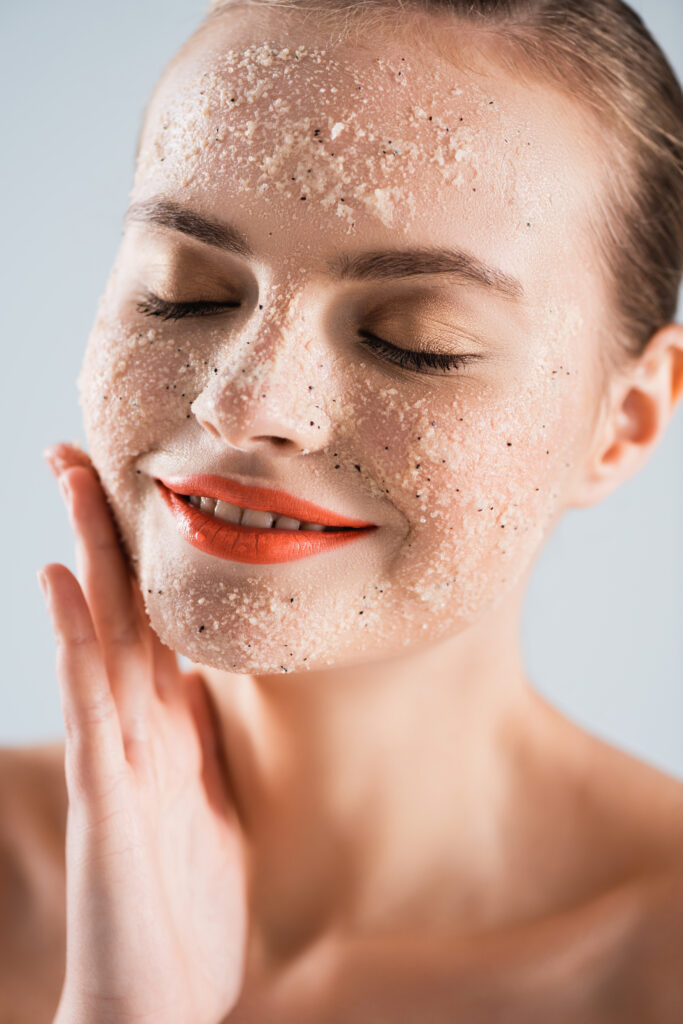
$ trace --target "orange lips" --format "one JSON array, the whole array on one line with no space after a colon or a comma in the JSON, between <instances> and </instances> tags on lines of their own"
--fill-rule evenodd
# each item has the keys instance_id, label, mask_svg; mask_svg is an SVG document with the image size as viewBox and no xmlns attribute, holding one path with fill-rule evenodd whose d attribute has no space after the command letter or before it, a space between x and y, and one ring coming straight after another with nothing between
<instances>
[{"instance_id":1,"label":"orange lips","mask_svg":"<svg viewBox=\"0 0 683 1024\"><path fill-rule=\"evenodd\" d=\"M270 527L262 528L235 524L207 514L157 479L157 487L181 534L187 542L205 553L236 562L258 564L288 562L331 550L349 543L377 529L376 524L366 524L340 533L281 529ZM326 512L326 518L334 518L334 525L355 525L356 520L343 520ZM189 490L180 493L196 493L212 498L215 488L200 491ZM245 502L241 507L255 508L253 493L250 502ZM310 519L305 521L317 521L326 526L324 518ZM300 503L300 507L318 509L308 503ZM179 482L168 479L176 487ZM281 512L296 518L291 512ZM293 508L291 501L287 507ZM233 486L231 493L236 494ZM231 503L238 504L233 498Z\"/></svg>"},{"instance_id":2,"label":"orange lips","mask_svg":"<svg viewBox=\"0 0 683 1024\"><path fill-rule=\"evenodd\" d=\"M227 478L210 474L195 474L188 476L168 476L161 478L161 482L171 491L179 495L192 495L217 499L244 508L266 511L296 519L300 521L320 524L324 526L361 527L376 525L366 521L350 518L328 510L320 506L277 489L249 485Z\"/></svg>"}]
</instances>

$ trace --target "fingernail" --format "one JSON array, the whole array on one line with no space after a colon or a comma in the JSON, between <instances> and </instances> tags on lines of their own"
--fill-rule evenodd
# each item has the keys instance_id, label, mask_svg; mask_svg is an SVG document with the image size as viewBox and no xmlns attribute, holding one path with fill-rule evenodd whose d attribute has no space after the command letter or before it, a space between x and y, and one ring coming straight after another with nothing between
<instances>
[{"instance_id":1,"label":"fingernail","mask_svg":"<svg viewBox=\"0 0 683 1024\"><path fill-rule=\"evenodd\" d=\"M64 446L63 443L56 443L45 448L42 453L44 459L53 474L58 478L62 471L68 467L69 463L63 451Z\"/></svg>"},{"instance_id":2,"label":"fingernail","mask_svg":"<svg viewBox=\"0 0 683 1024\"><path fill-rule=\"evenodd\" d=\"M48 584L47 579L42 570L38 570L36 575L44 597L47 598Z\"/></svg>"}]
</instances>

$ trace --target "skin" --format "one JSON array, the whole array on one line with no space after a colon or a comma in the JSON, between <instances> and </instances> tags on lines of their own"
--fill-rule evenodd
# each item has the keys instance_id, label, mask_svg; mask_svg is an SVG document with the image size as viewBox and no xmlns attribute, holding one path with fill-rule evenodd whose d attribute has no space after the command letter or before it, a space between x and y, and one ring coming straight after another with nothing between
<instances>
[{"instance_id":1,"label":"skin","mask_svg":"<svg viewBox=\"0 0 683 1024\"><path fill-rule=\"evenodd\" d=\"M598 131L569 99L544 84L514 78L463 32L455 61L408 33L331 42L299 14L248 11L216 21L190 39L163 77L147 110L131 203L164 196L216 221L237 223L257 255L250 261L140 219L130 219L91 334L79 383L91 462L64 448L56 471L72 475L75 499L86 505L103 488L143 602L134 615L146 643L190 657L194 673L173 680L196 679L229 783L228 833L209 815L208 858L238 832L244 864L230 855L234 888L216 900L225 908L245 884L245 986L229 1020L256 1020L276 977L279 1010L313 1020L323 998L329 1022L369 961L366 944L384 932L405 938L405 964L415 963L414 937L446 932L461 944L429 963L473 978L466 937L551 920L565 923L536 948L560 959L574 910L589 906L605 925L604 951L643 919L641 891L632 882L674 863L682 847L668 828L683 787L577 728L535 693L523 667L519 628L525 589L534 561L563 510L600 501L645 462L662 437L683 387L683 329L671 324L654 336L643 358L606 378L599 349L610 340L611 313L591 231L605 157ZM179 537L156 492L154 476L198 471L244 476L379 524L376 533L342 550L289 564L248 566L201 554ZM335 282L324 274L324 261L340 252L398 246L457 245L522 281L524 298L505 298L477 283L442 276L389 282ZM359 328L406 348L478 354L477 360L441 376L396 368L357 345ZM108 603L53 569L57 629L73 629L74 616L96 633ZM240 309L219 316L163 322L138 310L144 288L178 301L236 301ZM137 687L119 667L122 734L146 719L152 662ZM115 559L98 567L95 540L81 537L93 581L124 572ZM520 947L490 948L480 985ZM409 984L417 1014L428 994L412 972ZM129 878L123 892L108 889L111 912L133 895ZM626 895L596 912L593 902L614 890ZM400 151L394 163L380 152L385 135ZM214 1017L184 992L197 1021ZM497 991L506 1006L516 994L500 977ZM65 701L77 688L74 673L62 682ZM172 884L152 909L174 904ZM393 938L388 961L399 963L400 941Z\"/></svg>"}]
</instances>

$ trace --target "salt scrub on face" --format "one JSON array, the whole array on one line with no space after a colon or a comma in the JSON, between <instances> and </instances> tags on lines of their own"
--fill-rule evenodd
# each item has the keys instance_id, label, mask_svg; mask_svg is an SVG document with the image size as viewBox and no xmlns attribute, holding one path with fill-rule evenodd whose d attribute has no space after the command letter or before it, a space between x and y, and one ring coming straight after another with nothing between
<instances>
[{"instance_id":1,"label":"salt scrub on face","mask_svg":"<svg viewBox=\"0 0 683 1024\"><path fill-rule=\"evenodd\" d=\"M80 385L89 444L138 575L153 625L167 645L200 663L245 672L286 672L345 663L460 632L499 604L525 572L562 504L591 432L584 381L590 348L579 309L590 324L599 318L589 301L593 279L576 255L584 236L565 229L577 221L577 146L569 147L551 98L540 95L531 127L514 81L492 84L383 41L382 52L234 40L217 29L164 80L150 107L132 199L162 194L223 222L236 221L253 243L258 259L219 264L245 306L237 317L151 321L136 309L137 288L152 275L173 292L185 287L196 256L178 264L167 254L192 243L173 234L150 245L146 226L129 226L89 344ZM378 304L393 315L386 338L410 349L414 330L462 349L477 343L483 360L446 378L405 373L358 347L355 330L329 314L350 309L350 299L320 283L320 260L347 249L389 247L401 233L418 244L456 244L526 279L525 319L511 306L497 307L481 292L452 291L430 314L413 321L388 283L374 289L358 320ZM180 538L156 492L153 476L199 469L224 475L259 471L298 495L376 522L381 530L336 554L258 568L205 556Z\"/></svg>"},{"instance_id":2,"label":"salt scrub on face","mask_svg":"<svg viewBox=\"0 0 683 1024\"><path fill-rule=\"evenodd\" d=\"M350 607L347 600L324 602L318 586L296 584L286 587L259 574L245 575L235 582L215 579L208 585L206 567L188 563L178 565L178 574L170 582L167 571L144 581L143 592L148 613L156 631L164 642L199 663L229 670L254 673L285 673L338 664L345 654L339 648L339 635L354 635L353 649L345 652L347 661L357 660L357 655L374 649L377 631L383 627L382 601L390 599L392 583L380 577L359 596L360 607ZM311 607L316 609L315 622L307 622ZM302 618L306 615L306 629L302 629ZM178 638L182 638L182 649L177 646ZM139 567L144 570L144 556Z\"/></svg>"},{"instance_id":3,"label":"salt scrub on face","mask_svg":"<svg viewBox=\"0 0 683 1024\"><path fill-rule=\"evenodd\" d=\"M155 115L158 124L141 151L134 188L139 189L152 178L166 178L166 185L203 194L215 191L216 178L230 177L232 194L258 194L266 204L280 196L331 211L352 231L359 211L372 216L388 227L408 231L419 208L414 190L406 187L417 165L434 165L444 183L455 188L472 184L478 173L476 130L459 112L465 99L492 118L493 114L485 93L473 84L455 89L444 84L443 97L439 92L441 69L432 74L429 93L439 97L432 114L409 98L424 89L425 76L408 56L398 56L392 61L366 55L364 61L339 59L330 51L313 47L282 47L265 42L214 54L208 69L204 63L188 73L182 93L160 94ZM387 116L386 101L397 86L385 87L397 75L402 86L400 102ZM315 114L311 114L311 96L315 97Z\"/></svg>"}]
</instances>

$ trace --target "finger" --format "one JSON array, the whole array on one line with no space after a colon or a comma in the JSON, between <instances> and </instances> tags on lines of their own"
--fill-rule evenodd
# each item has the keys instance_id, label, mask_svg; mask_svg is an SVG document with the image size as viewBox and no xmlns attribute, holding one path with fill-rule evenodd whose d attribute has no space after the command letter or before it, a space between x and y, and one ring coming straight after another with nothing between
<instances>
[{"instance_id":1,"label":"finger","mask_svg":"<svg viewBox=\"0 0 683 1024\"><path fill-rule=\"evenodd\" d=\"M80 579L91 614L96 634L100 641L105 664L116 702L119 707L124 735L133 734L143 737L153 689L150 684L152 666L150 637L146 624L140 618L134 595L130 573L105 496L94 469L76 465L64 471L60 477L60 485L65 496L76 538L76 556Z\"/></svg>"},{"instance_id":2,"label":"finger","mask_svg":"<svg viewBox=\"0 0 683 1024\"><path fill-rule=\"evenodd\" d=\"M186 697L197 731L200 742L203 762L203 778L207 795L216 808L225 814L226 804L235 809L236 805L234 786L231 781L229 769L221 738L219 717L202 676L196 671L182 677Z\"/></svg>"},{"instance_id":3,"label":"finger","mask_svg":"<svg viewBox=\"0 0 683 1024\"><path fill-rule=\"evenodd\" d=\"M133 579L132 586L138 608L138 614L147 627L150 639L152 662L153 666L152 671L156 691L160 699L168 703L182 698L181 673L176 654L163 643L150 624L145 607L143 597L137 581Z\"/></svg>"},{"instance_id":4,"label":"finger","mask_svg":"<svg viewBox=\"0 0 683 1024\"><path fill-rule=\"evenodd\" d=\"M218 742L217 723L206 692L204 681L199 672L191 672L183 677L183 684L188 703L197 727L203 753L214 758L218 752Z\"/></svg>"},{"instance_id":5,"label":"finger","mask_svg":"<svg viewBox=\"0 0 683 1024\"><path fill-rule=\"evenodd\" d=\"M182 700L181 679L181 670L175 653L164 644L152 629L152 652L154 668L154 676L156 688L161 699L167 703Z\"/></svg>"},{"instance_id":6,"label":"finger","mask_svg":"<svg viewBox=\"0 0 683 1024\"><path fill-rule=\"evenodd\" d=\"M118 714L88 606L77 580L67 568L59 564L48 564L39 575L57 644L57 674L66 733L65 766L71 796L75 798L98 798L107 796L126 773L126 760Z\"/></svg>"},{"instance_id":7,"label":"finger","mask_svg":"<svg viewBox=\"0 0 683 1024\"><path fill-rule=\"evenodd\" d=\"M58 477L63 471L71 466L77 465L92 466L90 458L81 448L74 444L59 442L45 448L42 453L43 457L54 475Z\"/></svg>"}]
</instances>

